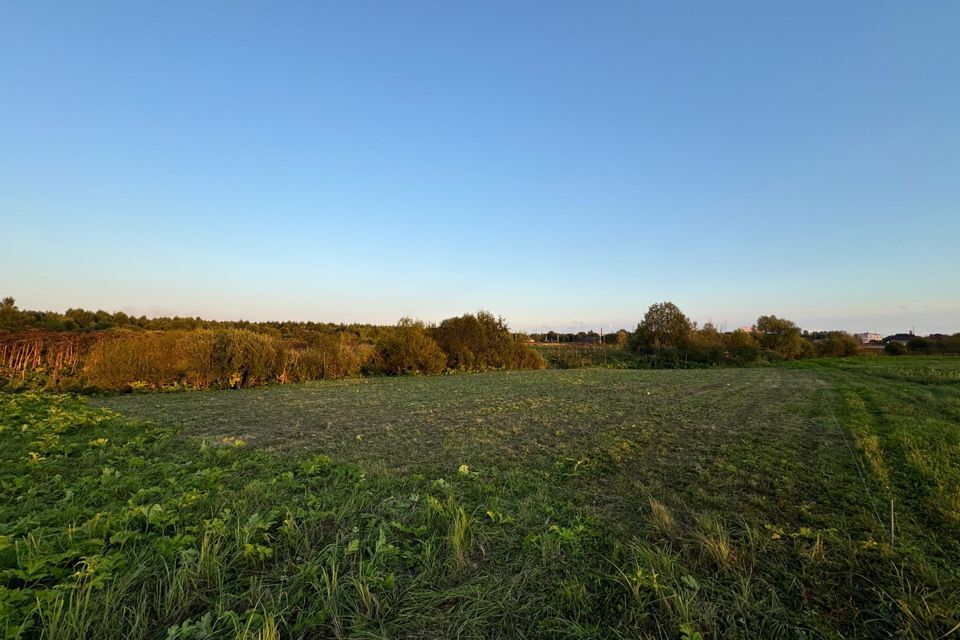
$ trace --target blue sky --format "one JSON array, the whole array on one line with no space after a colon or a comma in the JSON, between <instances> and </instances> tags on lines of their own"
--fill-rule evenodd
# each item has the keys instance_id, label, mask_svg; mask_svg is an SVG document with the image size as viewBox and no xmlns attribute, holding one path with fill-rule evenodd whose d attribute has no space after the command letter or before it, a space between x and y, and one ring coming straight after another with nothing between
<instances>
[{"instance_id":1,"label":"blue sky","mask_svg":"<svg viewBox=\"0 0 960 640\"><path fill-rule=\"evenodd\" d=\"M960 2L439 3L51 2L33 0L0 3L0 295L14 295L21 307L63 310L70 306L222 318L392 322L405 315L434 320L484 307L504 316L516 329L634 326L650 303L670 299L694 318L734 329L767 312L785 316L810 329L960 331Z\"/></svg>"}]
</instances>

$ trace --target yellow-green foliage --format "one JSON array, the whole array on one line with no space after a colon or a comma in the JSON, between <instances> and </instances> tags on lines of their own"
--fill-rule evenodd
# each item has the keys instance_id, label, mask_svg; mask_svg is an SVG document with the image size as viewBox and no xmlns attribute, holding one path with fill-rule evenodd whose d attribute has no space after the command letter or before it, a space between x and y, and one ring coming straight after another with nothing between
<instances>
[{"instance_id":1,"label":"yellow-green foliage","mask_svg":"<svg viewBox=\"0 0 960 640\"><path fill-rule=\"evenodd\" d=\"M543 356L537 351L527 345L518 341L515 342L517 353L514 360L515 367L519 369L546 369L547 363Z\"/></svg>"},{"instance_id":2,"label":"yellow-green foliage","mask_svg":"<svg viewBox=\"0 0 960 640\"><path fill-rule=\"evenodd\" d=\"M851 335L845 332L839 331L829 331L825 336L816 346L816 351L818 356L848 357L857 355L860 350L860 343Z\"/></svg>"},{"instance_id":3,"label":"yellow-green foliage","mask_svg":"<svg viewBox=\"0 0 960 640\"><path fill-rule=\"evenodd\" d=\"M257 385L279 377L284 360L284 348L278 339L245 330L228 329L222 330L175 331L119 334L96 344L88 356L85 371L90 384L102 390L120 390L139 387L158 388L182 384L199 388L232 388Z\"/></svg>"},{"instance_id":4,"label":"yellow-green foliage","mask_svg":"<svg viewBox=\"0 0 960 640\"><path fill-rule=\"evenodd\" d=\"M127 333L98 342L90 352L85 367L88 378L98 388L106 390L122 390L138 384L160 386L177 382L183 373L184 361L178 344L184 335L180 332L152 333Z\"/></svg>"},{"instance_id":5,"label":"yellow-green foliage","mask_svg":"<svg viewBox=\"0 0 960 640\"><path fill-rule=\"evenodd\" d=\"M448 358L422 322L403 320L395 327L375 327L373 331L358 331L345 327L296 327L292 330L261 326L256 330L226 327L142 331L126 328L77 337L68 333L47 332L40 336L15 334L0 342L0 386L14 380L17 387L118 391L180 387L204 389L242 388L276 381L281 383L350 377L365 373L408 374L437 374L448 368ZM497 331L480 359L470 358L471 365L455 367L474 370L492 368L531 369L546 368L543 358L520 339L510 334L500 320L493 321Z\"/></svg>"},{"instance_id":6,"label":"yellow-green foliage","mask_svg":"<svg viewBox=\"0 0 960 640\"><path fill-rule=\"evenodd\" d=\"M447 358L434 339L427 335L423 323L405 318L400 320L395 330L384 337L378 345L377 352L379 367L386 373L394 375L424 373L422 374L439 373L445 369Z\"/></svg>"},{"instance_id":7,"label":"yellow-green foliage","mask_svg":"<svg viewBox=\"0 0 960 640\"><path fill-rule=\"evenodd\" d=\"M372 345L364 344L352 339L343 333L339 336L323 335L306 348L301 350L291 350L287 355L286 380L297 381L325 379L336 379L358 375L372 361L374 349Z\"/></svg>"},{"instance_id":8,"label":"yellow-green foliage","mask_svg":"<svg viewBox=\"0 0 960 640\"><path fill-rule=\"evenodd\" d=\"M542 369L547 365L541 355L512 335L504 319L485 311L481 311L476 314L469 314L444 320L429 332L446 355L448 367L452 369L471 370L500 369Z\"/></svg>"}]
</instances>

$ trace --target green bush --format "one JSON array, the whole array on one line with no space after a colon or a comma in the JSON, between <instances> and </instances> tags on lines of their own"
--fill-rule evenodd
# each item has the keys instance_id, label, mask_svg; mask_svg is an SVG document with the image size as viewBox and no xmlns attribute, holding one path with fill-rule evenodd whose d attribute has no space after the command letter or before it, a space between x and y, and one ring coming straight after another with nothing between
<instances>
[{"instance_id":1,"label":"green bush","mask_svg":"<svg viewBox=\"0 0 960 640\"><path fill-rule=\"evenodd\" d=\"M180 349L185 361L185 383L201 388L235 388L259 385L279 377L284 361L284 347L278 340L266 335L238 329L202 330L183 332Z\"/></svg>"},{"instance_id":2,"label":"green bush","mask_svg":"<svg viewBox=\"0 0 960 640\"><path fill-rule=\"evenodd\" d=\"M689 345L690 334L692 329L690 320L686 317L676 305L671 302L662 302L650 306L642 321L637 327L631 340L633 348L640 354L652 354L665 349L664 358L671 359L678 351L685 350Z\"/></svg>"},{"instance_id":3,"label":"green bush","mask_svg":"<svg viewBox=\"0 0 960 640\"><path fill-rule=\"evenodd\" d=\"M139 387L159 388L182 384L198 388L235 388L258 385L278 377L283 365L284 347L275 338L245 330L228 329L224 330L172 331L137 333L124 332L104 339L95 345L87 359L85 372L91 386L103 390L116 391Z\"/></svg>"},{"instance_id":4,"label":"green bush","mask_svg":"<svg viewBox=\"0 0 960 640\"><path fill-rule=\"evenodd\" d=\"M841 331L829 331L823 339L815 344L817 356L825 356L844 357L857 355L860 350L860 344L853 336Z\"/></svg>"},{"instance_id":5,"label":"green bush","mask_svg":"<svg viewBox=\"0 0 960 640\"><path fill-rule=\"evenodd\" d=\"M94 345L86 361L85 373L92 385L99 389L111 391L125 390L140 385L156 388L176 383L183 375L182 359L178 354L178 345L181 335L177 332L145 333L127 333L103 340Z\"/></svg>"},{"instance_id":6,"label":"green bush","mask_svg":"<svg viewBox=\"0 0 960 640\"><path fill-rule=\"evenodd\" d=\"M810 342L803 338L801 331L797 325L791 321L779 318L773 315L759 317L755 327L760 346L769 351L775 352L783 359L795 359L811 357L815 356L815 350Z\"/></svg>"},{"instance_id":7,"label":"green bush","mask_svg":"<svg viewBox=\"0 0 960 640\"><path fill-rule=\"evenodd\" d=\"M434 339L427 335L425 326L422 322L403 318L393 331L385 334L377 345L376 353L379 370L390 375L415 374L429 374L443 372L447 363L447 358Z\"/></svg>"},{"instance_id":8,"label":"green bush","mask_svg":"<svg viewBox=\"0 0 960 640\"><path fill-rule=\"evenodd\" d=\"M305 349L296 351L292 350L288 353L287 372L287 379L291 381L334 379L358 375L371 361L373 354L372 346L360 343L344 334L338 335L325 335L312 341L311 345Z\"/></svg>"},{"instance_id":9,"label":"green bush","mask_svg":"<svg viewBox=\"0 0 960 640\"><path fill-rule=\"evenodd\" d=\"M281 368L281 346L271 337L245 330L226 330L231 356L230 363L233 369L230 380L230 387L242 387L259 385L277 377Z\"/></svg>"},{"instance_id":10,"label":"green bush","mask_svg":"<svg viewBox=\"0 0 960 640\"><path fill-rule=\"evenodd\" d=\"M884 350L887 354L895 356L906 355L908 350L907 346L900 342L891 341L884 344Z\"/></svg>"},{"instance_id":11,"label":"green bush","mask_svg":"<svg viewBox=\"0 0 960 640\"><path fill-rule=\"evenodd\" d=\"M517 339L514 344L515 354L512 361L514 368L532 370L545 369L547 366L547 362L540 353L528 345Z\"/></svg>"},{"instance_id":12,"label":"green bush","mask_svg":"<svg viewBox=\"0 0 960 640\"><path fill-rule=\"evenodd\" d=\"M448 368L456 370L520 369L540 369L546 366L545 360L520 338L513 335L503 318L498 318L486 311L480 311L475 314L469 314L444 320L429 332L446 355Z\"/></svg>"},{"instance_id":13,"label":"green bush","mask_svg":"<svg viewBox=\"0 0 960 640\"><path fill-rule=\"evenodd\" d=\"M724 334L724 345L727 353L734 364L743 365L749 364L759 360L761 353L761 349L759 344L752 333L746 331L738 330L730 333Z\"/></svg>"},{"instance_id":14,"label":"green bush","mask_svg":"<svg viewBox=\"0 0 960 640\"><path fill-rule=\"evenodd\" d=\"M562 347L558 346L551 349L548 355L550 367L558 369L573 369L591 366L594 364L594 360L589 356L589 352L579 349L568 347Z\"/></svg>"},{"instance_id":15,"label":"green bush","mask_svg":"<svg viewBox=\"0 0 960 640\"><path fill-rule=\"evenodd\" d=\"M216 351L214 332L201 330L185 332L180 344L184 360L184 382L190 386L202 389L209 388L214 385L218 377L216 364L220 361L219 355Z\"/></svg>"},{"instance_id":16,"label":"green bush","mask_svg":"<svg viewBox=\"0 0 960 640\"><path fill-rule=\"evenodd\" d=\"M915 337L910 340L906 346L909 352L919 354L956 354L960 353L960 334L953 335L933 335L926 337Z\"/></svg>"}]
</instances>

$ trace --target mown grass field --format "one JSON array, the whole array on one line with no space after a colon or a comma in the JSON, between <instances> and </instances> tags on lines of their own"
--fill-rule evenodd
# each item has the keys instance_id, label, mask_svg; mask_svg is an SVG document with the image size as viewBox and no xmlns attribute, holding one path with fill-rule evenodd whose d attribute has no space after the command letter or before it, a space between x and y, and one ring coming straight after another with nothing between
<instances>
[{"instance_id":1,"label":"mown grass field","mask_svg":"<svg viewBox=\"0 0 960 640\"><path fill-rule=\"evenodd\" d=\"M865 358L811 361L766 368L657 371L586 369L350 380L230 391L132 395L88 399L30 394L0 396L0 629L7 637L91 638L530 637L604 638L837 637L952 637L960 628L960 359ZM894 547L889 540L890 498L897 518Z\"/></svg>"}]
</instances>

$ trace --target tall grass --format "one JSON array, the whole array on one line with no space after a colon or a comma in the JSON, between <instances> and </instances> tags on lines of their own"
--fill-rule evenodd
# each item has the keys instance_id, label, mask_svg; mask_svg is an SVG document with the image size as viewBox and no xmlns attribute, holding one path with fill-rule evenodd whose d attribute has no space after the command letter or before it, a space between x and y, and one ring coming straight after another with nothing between
<instances>
[{"instance_id":1,"label":"tall grass","mask_svg":"<svg viewBox=\"0 0 960 640\"><path fill-rule=\"evenodd\" d=\"M818 422L821 408L800 418L809 436L795 448L788 431L793 404L758 428L749 424L760 407L736 413L734 428L716 430L714 408L733 391L723 384L692 426L663 411L653 431L601 428L597 410L582 416L587 438L566 441L579 450L561 452L591 458L631 436L619 459L579 466L574 474L554 456L528 455L516 464L432 465L410 473L378 474L298 447L281 455L256 449L233 437L184 438L175 430L127 421L68 396L0 393L0 632L4 638L214 638L519 637L656 638L948 637L959 621L955 526L936 509L957 478L954 459L936 455L955 451L953 385L931 398L927 388L839 376L836 387L858 390L870 412L847 412L843 394L832 396L841 426L876 434L903 520L902 545L892 549L879 539L876 525L861 524L865 503L853 468L817 465L818 474L803 475L804 463L835 460L834 441ZM514 394L537 375L497 376L498 397ZM675 446L645 436L683 430ZM452 380L445 378L396 384L404 389ZM645 398L619 392L624 410ZM593 375L621 374L601 371L563 378L582 384ZM700 455L693 438L707 439L712 456ZM354 394L368 385L333 385ZM554 397L572 397L566 385Z\"/></svg>"}]
</instances>

